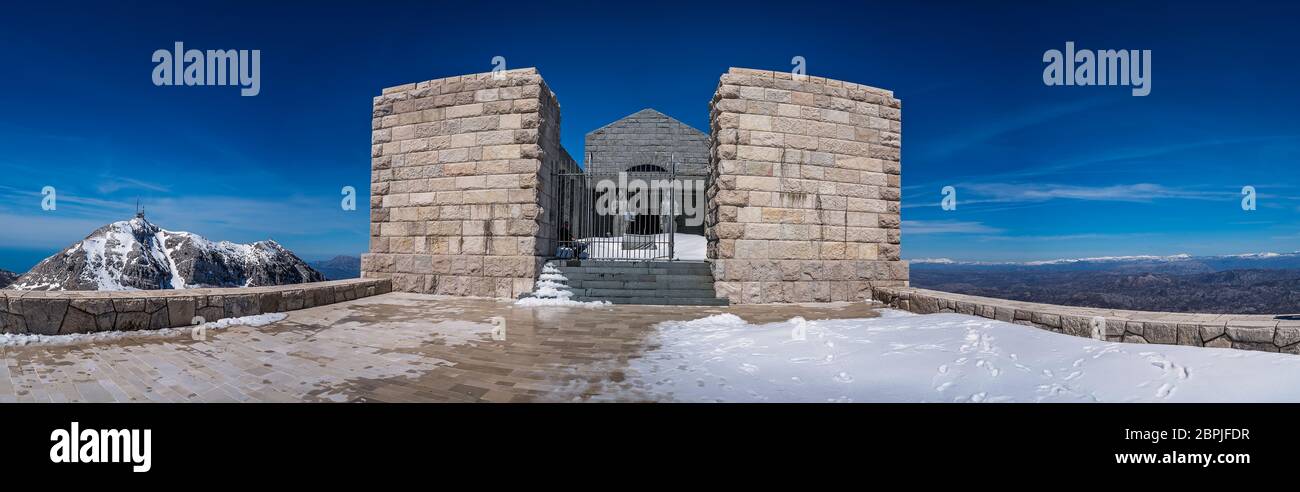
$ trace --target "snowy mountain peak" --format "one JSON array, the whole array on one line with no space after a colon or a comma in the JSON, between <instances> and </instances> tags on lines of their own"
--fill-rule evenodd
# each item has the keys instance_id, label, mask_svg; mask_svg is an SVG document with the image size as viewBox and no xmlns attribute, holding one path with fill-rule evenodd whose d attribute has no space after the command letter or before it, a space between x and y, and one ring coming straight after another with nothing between
<instances>
[{"instance_id":1,"label":"snowy mountain peak","mask_svg":"<svg viewBox=\"0 0 1300 492\"><path fill-rule=\"evenodd\" d=\"M291 252L271 239L249 244L240 244L227 241L214 242L192 233L166 230L148 221L141 215L129 220L114 222L97 229L84 239L46 259L15 281L11 288L23 290L140 290L277 285L321 281L323 277Z\"/></svg>"}]
</instances>

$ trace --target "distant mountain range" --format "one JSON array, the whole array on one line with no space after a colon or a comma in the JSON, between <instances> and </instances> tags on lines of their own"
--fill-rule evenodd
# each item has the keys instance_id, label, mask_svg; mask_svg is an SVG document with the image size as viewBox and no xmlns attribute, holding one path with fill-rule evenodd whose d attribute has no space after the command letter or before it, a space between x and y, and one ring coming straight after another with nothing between
<instances>
[{"instance_id":1,"label":"distant mountain range","mask_svg":"<svg viewBox=\"0 0 1300 492\"><path fill-rule=\"evenodd\" d=\"M356 278L360 278L361 261L359 257L352 256L340 255L329 260L309 262L310 266L323 274L327 280L338 280Z\"/></svg>"},{"instance_id":2,"label":"distant mountain range","mask_svg":"<svg viewBox=\"0 0 1300 492\"><path fill-rule=\"evenodd\" d=\"M911 260L911 284L915 287L982 296L1055 304L1133 310L1246 314L1286 314L1300 312L1300 252L1210 256L1175 255L1086 258L1028 262L976 262L941 259Z\"/></svg>"},{"instance_id":3,"label":"distant mountain range","mask_svg":"<svg viewBox=\"0 0 1300 492\"><path fill-rule=\"evenodd\" d=\"M1020 262L992 262L955 260L940 258L910 259L910 264L914 266L939 265L951 267L986 268L1000 270L1019 267L1024 269L1044 271L1111 270L1119 269L1132 270L1154 269L1167 272L1188 273L1222 271L1236 269L1300 269L1300 252L1282 253L1267 252L1235 255L1197 256L1182 254L1167 256L1151 256L1147 255L1099 257Z\"/></svg>"},{"instance_id":4,"label":"distant mountain range","mask_svg":"<svg viewBox=\"0 0 1300 492\"><path fill-rule=\"evenodd\" d=\"M276 242L270 240L242 245L225 241L213 242L193 233L164 230L139 216L131 220L111 223L96 230L83 240L44 260L16 279L10 288L25 290L139 290L281 285L325 280L322 274Z\"/></svg>"},{"instance_id":5,"label":"distant mountain range","mask_svg":"<svg viewBox=\"0 0 1300 492\"><path fill-rule=\"evenodd\" d=\"M0 289L6 288L10 284L20 276L16 273L1 269L0 269Z\"/></svg>"}]
</instances>

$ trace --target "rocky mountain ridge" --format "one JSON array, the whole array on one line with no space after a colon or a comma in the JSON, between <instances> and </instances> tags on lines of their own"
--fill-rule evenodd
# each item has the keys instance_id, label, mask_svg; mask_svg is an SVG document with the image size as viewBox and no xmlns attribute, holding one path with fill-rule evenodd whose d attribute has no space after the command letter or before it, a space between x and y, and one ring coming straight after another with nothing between
<instances>
[{"instance_id":1,"label":"rocky mountain ridge","mask_svg":"<svg viewBox=\"0 0 1300 492\"><path fill-rule=\"evenodd\" d=\"M15 280L9 288L24 290L144 290L210 287L249 287L323 281L324 277L289 250L272 240L244 244L210 241L196 234L162 229L139 216L130 220L111 223L96 230L84 239L49 257Z\"/></svg>"}]
</instances>

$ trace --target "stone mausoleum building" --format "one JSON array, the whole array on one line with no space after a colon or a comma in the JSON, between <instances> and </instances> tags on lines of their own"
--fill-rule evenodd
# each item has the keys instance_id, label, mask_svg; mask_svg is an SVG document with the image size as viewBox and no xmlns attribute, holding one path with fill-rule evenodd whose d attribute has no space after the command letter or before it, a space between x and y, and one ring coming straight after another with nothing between
<instances>
[{"instance_id":1,"label":"stone mausoleum building","mask_svg":"<svg viewBox=\"0 0 1300 492\"><path fill-rule=\"evenodd\" d=\"M644 109L586 134L585 141L585 170L593 173L608 173L644 171L671 172L681 175L705 176L709 174L710 139L708 135L694 128L653 109Z\"/></svg>"},{"instance_id":2,"label":"stone mausoleum building","mask_svg":"<svg viewBox=\"0 0 1300 492\"><path fill-rule=\"evenodd\" d=\"M371 251L363 257L363 277L392 279L394 290L455 295L514 298L528 294L548 260L587 282L578 297L649 303L760 303L867 300L877 288L907 286L908 267L900 258L900 188L901 104L890 91L836 80L771 71L732 68L723 74L708 106L710 126L707 134L649 108L587 133L582 169L561 145L559 100L534 68L444 78L388 88L375 99L372 113ZM583 233L572 218L585 212L595 178L620 173L670 180L697 175L705 185L702 227L687 230L680 220L648 220L628 214L614 229ZM707 246L703 260L687 260L672 251L682 237L699 237ZM646 252L647 257L619 256L625 249ZM660 224L649 231L633 229L645 223ZM565 176L586 177L577 186ZM677 201L667 208L680 214Z\"/></svg>"}]
</instances>

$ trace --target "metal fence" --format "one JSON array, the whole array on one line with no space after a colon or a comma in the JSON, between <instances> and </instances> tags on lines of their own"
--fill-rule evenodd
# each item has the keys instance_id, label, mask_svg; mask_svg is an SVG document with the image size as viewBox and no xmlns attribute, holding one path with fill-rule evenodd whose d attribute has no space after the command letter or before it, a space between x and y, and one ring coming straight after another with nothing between
<instances>
[{"instance_id":1,"label":"metal fence","mask_svg":"<svg viewBox=\"0 0 1300 492\"><path fill-rule=\"evenodd\" d=\"M651 165L643 165L621 172L604 172L560 173L554 175L558 214L555 258L566 259L634 260L640 261L680 259L676 240L684 234L703 234L704 192L708 176L683 175Z\"/></svg>"}]
</instances>

